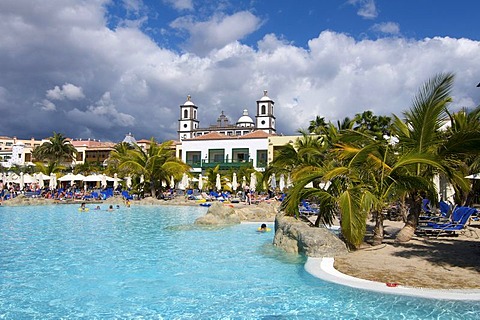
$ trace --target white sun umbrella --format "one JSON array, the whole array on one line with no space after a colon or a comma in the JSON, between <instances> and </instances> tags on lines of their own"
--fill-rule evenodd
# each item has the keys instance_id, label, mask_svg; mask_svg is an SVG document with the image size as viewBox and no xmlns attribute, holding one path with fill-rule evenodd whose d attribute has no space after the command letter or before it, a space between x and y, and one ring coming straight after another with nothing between
<instances>
[{"instance_id":1,"label":"white sun umbrella","mask_svg":"<svg viewBox=\"0 0 480 320\"><path fill-rule=\"evenodd\" d=\"M107 186L107 178L105 174L102 174L101 177L101 186L102 188L106 188Z\"/></svg>"},{"instance_id":2,"label":"white sun umbrella","mask_svg":"<svg viewBox=\"0 0 480 320\"><path fill-rule=\"evenodd\" d=\"M57 181L56 176L54 173L51 173L50 176L49 185L50 189L55 189L57 185Z\"/></svg>"},{"instance_id":3,"label":"white sun umbrella","mask_svg":"<svg viewBox=\"0 0 480 320\"><path fill-rule=\"evenodd\" d=\"M19 183L20 189L21 191L24 187L24 174L22 171L20 174Z\"/></svg>"},{"instance_id":4,"label":"white sun umbrella","mask_svg":"<svg viewBox=\"0 0 480 320\"><path fill-rule=\"evenodd\" d=\"M251 173L250 182L250 190L254 192L256 188L256 177L255 173Z\"/></svg>"},{"instance_id":5,"label":"white sun umbrella","mask_svg":"<svg viewBox=\"0 0 480 320\"><path fill-rule=\"evenodd\" d=\"M235 172L233 173L232 182L232 190L235 191L237 190L238 185L237 180L237 176Z\"/></svg>"},{"instance_id":6,"label":"white sun umbrella","mask_svg":"<svg viewBox=\"0 0 480 320\"><path fill-rule=\"evenodd\" d=\"M178 189L183 190L185 190L187 188L188 182L188 178L185 172L182 176L182 178L179 182L178 187Z\"/></svg>"},{"instance_id":7,"label":"white sun umbrella","mask_svg":"<svg viewBox=\"0 0 480 320\"><path fill-rule=\"evenodd\" d=\"M199 174L198 183L198 189L201 190L203 189L203 178L202 174Z\"/></svg>"},{"instance_id":8,"label":"white sun umbrella","mask_svg":"<svg viewBox=\"0 0 480 320\"><path fill-rule=\"evenodd\" d=\"M471 179L475 180L480 179L480 173L476 173L476 174L469 175L464 178Z\"/></svg>"},{"instance_id":9,"label":"white sun umbrella","mask_svg":"<svg viewBox=\"0 0 480 320\"><path fill-rule=\"evenodd\" d=\"M38 183L36 182L38 182L36 178L33 176L27 173L28 174L24 174L23 177L24 184Z\"/></svg>"},{"instance_id":10,"label":"white sun umbrella","mask_svg":"<svg viewBox=\"0 0 480 320\"><path fill-rule=\"evenodd\" d=\"M170 188L172 188L172 190L175 186L174 178L175 177L171 176L170 181Z\"/></svg>"},{"instance_id":11,"label":"white sun umbrella","mask_svg":"<svg viewBox=\"0 0 480 320\"><path fill-rule=\"evenodd\" d=\"M37 181L39 188L43 188L44 186L44 180L42 176L42 173L38 173L34 175L36 181Z\"/></svg>"},{"instance_id":12,"label":"white sun umbrella","mask_svg":"<svg viewBox=\"0 0 480 320\"><path fill-rule=\"evenodd\" d=\"M140 184L144 183L144 176L143 173L140 177Z\"/></svg>"},{"instance_id":13,"label":"white sun umbrella","mask_svg":"<svg viewBox=\"0 0 480 320\"><path fill-rule=\"evenodd\" d=\"M118 176L118 175L116 172L114 175L113 188L116 189L117 189L118 185L118 179L119 181Z\"/></svg>"},{"instance_id":14,"label":"white sun umbrella","mask_svg":"<svg viewBox=\"0 0 480 320\"><path fill-rule=\"evenodd\" d=\"M85 176L81 174L76 174L74 178L75 181L83 181L85 178Z\"/></svg>"},{"instance_id":15,"label":"white sun umbrella","mask_svg":"<svg viewBox=\"0 0 480 320\"><path fill-rule=\"evenodd\" d=\"M286 187L288 188L292 186L293 184L292 180L291 179L291 175L289 174L288 173Z\"/></svg>"},{"instance_id":16,"label":"white sun umbrella","mask_svg":"<svg viewBox=\"0 0 480 320\"><path fill-rule=\"evenodd\" d=\"M47 175L43 173L38 173L38 179L41 179L45 181L50 179L50 175Z\"/></svg>"},{"instance_id":17,"label":"white sun umbrella","mask_svg":"<svg viewBox=\"0 0 480 320\"><path fill-rule=\"evenodd\" d=\"M242 178L242 189L246 189L245 188L247 184L246 182L246 178L244 175Z\"/></svg>"},{"instance_id":18,"label":"white sun umbrella","mask_svg":"<svg viewBox=\"0 0 480 320\"><path fill-rule=\"evenodd\" d=\"M279 184L279 188L281 192L283 192L285 188L285 179L284 174L281 174L280 177Z\"/></svg>"},{"instance_id":19,"label":"white sun umbrella","mask_svg":"<svg viewBox=\"0 0 480 320\"><path fill-rule=\"evenodd\" d=\"M64 182L69 181L74 181L76 179L76 175L72 173L69 173L65 175L59 178L58 177L58 181Z\"/></svg>"},{"instance_id":20,"label":"white sun umbrella","mask_svg":"<svg viewBox=\"0 0 480 320\"><path fill-rule=\"evenodd\" d=\"M217 191L221 191L222 186L221 185L221 181L220 174L217 174L216 177L216 184L215 184Z\"/></svg>"},{"instance_id":21,"label":"white sun umbrella","mask_svg":"<svg viewBox=\"0 0 480 320\"><path fill-rule=\"evenodd\" d=\"M91 175L86 176L83 180L85 182L101 182L102 180L102 179L101 175L100 175L93 174ZM63 181L62 179L61 181Z\"/></svg>"},{"instance_id":22,"label":"white sun umbrella","mask_svg":"<svg viewBox=\"0 0 480 320\"><path fill-rule=\"evenodd\" d=\"M128 176L124 179L126 179L126 184L127 188L128 188L130 189L132 185L132 178L129 176Z\"/></svg>"},{"instance_id":23,"label":"white sun umbrella","mask_svg":"<svg viewBox=\"0 0 480 320\"><path fill-rule=\"evenodd\" d=\"M272 190L275 190L277 186L276 178L275 173L273 173L270 178L270 186Z\"/></svg>"}]
</instances>

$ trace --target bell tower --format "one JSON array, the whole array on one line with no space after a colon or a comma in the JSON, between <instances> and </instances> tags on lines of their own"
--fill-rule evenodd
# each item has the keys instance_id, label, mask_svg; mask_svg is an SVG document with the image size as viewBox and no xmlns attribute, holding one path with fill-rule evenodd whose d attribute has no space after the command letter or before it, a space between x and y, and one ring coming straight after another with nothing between
<instances>
[{"instance_id":1,"label":"bell tower","mask_svg":"<svg viewBox=\"0 0 480 320\"><path fill-rule=\"evenodd\" d=\"M187 101L182 105L180 105L180 117L178 121L179 122L179 126L178 133L180 142L184 139L189 139L194 137L193 133L199 126L199 122L197 118L197 107L191 100L191 95L187 95Z\"/></svg>"},{"instance_id":2,"label":"bell tower","mask_svg":"<svg viewBox=\"0 0 480 320\"><path fill-rule=\"evenodd\" d=\"M274 101L270 98L269 98L267 94L267 90L264 90L264 95L257 101L256 126L256 130L262 130L267 133L272 134L276 133L275 125L274 106Z\"/></svg>"}]
</instances>

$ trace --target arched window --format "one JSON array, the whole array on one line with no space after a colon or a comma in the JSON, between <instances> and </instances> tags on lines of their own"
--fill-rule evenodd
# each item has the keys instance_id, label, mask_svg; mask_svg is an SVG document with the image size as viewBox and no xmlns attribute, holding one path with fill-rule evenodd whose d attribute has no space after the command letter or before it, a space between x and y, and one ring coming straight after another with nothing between
<instances>
[{"instance_id":1,"label":"arched window","mask_svg":"<svg viewBox=\"0 0 480 320\"><path fill-rule=\"evenodd\" d=\"M188 118L188 110L185 109L184 112L184 118Z\"/></svg>"},{"instance_id":2,"label":"arched window","mask_svg":"<svg viewBox=\"0 0 480 320\"><path fill-rule=\"evenodd\" d=\"M193 112L193 117L195 120L197 116L196 111L195 109Z\"/></svg>"},{"instance_id":3,"label":"arched window","mask_svg":"<svg viewBox=\"0 0 480 320\"><path fill-rule=\"evenodd\" d=\"M266 106L264 105L262 105L261 108L261 114L265 114L266 112L266 108L265 110Z\"/></svg>"}]
</instances>

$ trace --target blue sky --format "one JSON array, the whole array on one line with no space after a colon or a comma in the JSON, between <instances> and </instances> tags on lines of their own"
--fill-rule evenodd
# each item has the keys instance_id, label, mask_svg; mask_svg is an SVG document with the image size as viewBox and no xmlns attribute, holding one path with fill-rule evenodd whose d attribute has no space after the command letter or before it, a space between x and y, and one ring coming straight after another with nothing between
<instances>
[{"instance_id":1,"label":"blue sky","mask_svg":"<svg viewBox=\"0 0 480 320\"><path fill-rule=\"evenodd\" d=\"M199 21L206 21L216 14L221 15L233 15L238 12L249 11L259 19L259 28L241 39L242 43L255 47L256 43L266 34L273 33L298 46L305 47L308 41L325 30L345 33L357 39L374 38L393 36L420 39L427 37L445 36L457 38L465 37L471 39L479 40L478 24L480 5L474 1L419 0L365 0L314 0L292 1L285 0L271 1L170 1L149 0L143 2L143 6L135 12L127 10L123 3L117 2L109 6L111 12L118 16L113 18L111 27L115 27L125 16L135 19L139 17L139 13L148 17L148 22L141 28L160 44L169 46L173 49L182 50L177 46L185 40L185 34L173 32L170 23L180 17L190 16ZM179 3L179 8L174 8L173 2ZM163 34L158 30L165 30L169 33Z\"/></svg>"},{"instance_id":2,"label":"blue sky","mask_svg":"<svg viewBox=\"0 0 480 320\"><path fill-rule=\"evenodd\" d=\"M92 138L118 142L130 131L137 139L154 137L159 140L175 138L180 106L189 94L199 108L199 118L203 127L213 123L222 110L234 123L246 108L251 116L255 116L255 102L266 88L276 104L277 129L280 134L293 134L318 115L333 121L367 110L380 115L400 114L410 106L413 97L424 81L440 72L451 72L456 75L451 110L477 106L480 100L480 88L475 87L480 81L480 47L478 27L479 4L475 1L391 0L258 1L134 0L51 0L47 2L34 2L27 0L1 0L0 5L0 74L0 135L43 138L57 131L73 138Z\"/></svg>"}]
</instances>

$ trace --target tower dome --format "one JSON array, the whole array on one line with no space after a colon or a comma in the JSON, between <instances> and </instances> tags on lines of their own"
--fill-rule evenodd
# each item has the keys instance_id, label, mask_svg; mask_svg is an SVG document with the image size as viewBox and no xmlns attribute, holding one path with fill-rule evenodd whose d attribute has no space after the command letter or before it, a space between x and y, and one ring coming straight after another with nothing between
<instances>
[{"instance_id":1,"label":"tower dome","mask_svg":"<svg viewBox=\"0 0 480 320\"><path fill-rule=\"evenodd\" d=\"M246 109L244 109L243 114L238 120L236 124L237 126L242 127L254 127L254 122L250 116L248 114L248 110Z\"/></svg>"},{"instance_id":2,"label":"tower dome","mask_svg":"<svg viewBox=\"0 0 480 320\"><path fill-rule=\"evenodd\" d=\"M195 106L195 105L191 100L191 96L189 95L187 96L187 100L184 104L184 106Z\"/></svg>"},{"instance_id":3,"label":"tower dome","mask_svg":"<svg viewBox=\"0 0 480 320\"><path fill-rule=\"evenodd\" d=\"M137 144L137 142L135 138L134 137L130 131L125 137L123 141L121 142L127 143L133 146L133 145Z\"/></svg>"}]
</instances>

